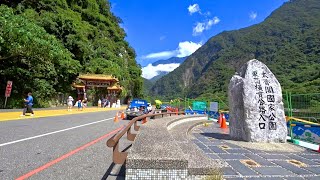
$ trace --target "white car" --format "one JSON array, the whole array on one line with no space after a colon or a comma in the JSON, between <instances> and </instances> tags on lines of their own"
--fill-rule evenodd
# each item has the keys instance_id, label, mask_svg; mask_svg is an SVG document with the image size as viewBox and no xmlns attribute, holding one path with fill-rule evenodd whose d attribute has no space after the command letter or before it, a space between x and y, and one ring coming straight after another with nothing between
<instances>
[{"instance_id":1,"label":"white car","mask_svg":"<svg viewBox=\"0 0 320 180\"><path fill-rule=\"evenodd\" d=\"M148 104L147 109L150 113L152 110L152 105L150 103L146 103Z\"/></svg>"}]
</instances>

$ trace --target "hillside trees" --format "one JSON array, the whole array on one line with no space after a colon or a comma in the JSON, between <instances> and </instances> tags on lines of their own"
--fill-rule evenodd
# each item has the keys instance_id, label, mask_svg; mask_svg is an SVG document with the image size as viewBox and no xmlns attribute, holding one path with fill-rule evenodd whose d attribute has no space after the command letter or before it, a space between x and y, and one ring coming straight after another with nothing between
<instances>
[{"instance_id":1,"label":"hillside trees","mask_svg":"<svg viewBox=\"0 0 320 180\"><path fill-rule=\"evenodd\" d=\"M72 59L72 55L54 36L49 34L41 27L30 21L22 15L14 15L13 9L6 7L8 6L0 5L0 26L2 27L0 30L0 65L1 87L5 86L7 80L12 80L14 83L13 95L11 96L16 99L21 99L25 92L33 90L35 95L39 100L46 97L49 97L57 91L63 91L67 89L67 84L73 79L80 69L80 65L79 62Z\"/></svg>"},{"instance_id":2,"label":"hillside trees","mask_svg":"<svg viewBox=\"0 0 320 180\"><path fill-rule=\"evenodd\" d=\"M47 34L55 38L60 43L62 50L68 53L62 53L70 56L71 60L74 60L76 64L71 68L77 68L76 73L85 73L110 74L118 78L121 84L126 90L124 95L140 96L142 91L141 86L142 86L141 69L137 64L135 60L136 55L134 51L124 39L126 35L123 29L119 25L122 21L110 11L110 2L103 0L58 0L54 1L50 0L14 0L3 2L14 9L14 15L21 17L26 21L44 29ZM62 87L70 87L71 82L76 78L72 74L65 84L56 84ZM40 57L47 52L42 50L43 53L37 55ZM52 88L57 92L61 92L60 89ZM3 89L3 84L1 84L0 89ZM46 83L51 84L51 82Z\"/></svg>"}]
</instances>

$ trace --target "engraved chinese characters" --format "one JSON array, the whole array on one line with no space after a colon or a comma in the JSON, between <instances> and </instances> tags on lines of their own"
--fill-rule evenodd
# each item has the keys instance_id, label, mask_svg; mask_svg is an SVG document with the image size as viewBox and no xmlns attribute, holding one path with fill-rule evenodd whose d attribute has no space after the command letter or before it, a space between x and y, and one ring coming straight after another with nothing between
<instances>
[{"instance_id":1,"label":"engraved chinese characters","mask_svg":"<svg viewBox=\"0 0 320 180\"><path fill-rule=\"evenodd\" d=\"M268 124L269 130L276 130L277 128L277 123L275 122L276 118L275 113L275 99L273 87L270 84L267 73L263 70L260 72L256 70L255 69L252 73L252 78L254 79L255 87L256 92L258 99L259 116L259 127L260 129L264 129L268 126L265 125Z\"/></svg>"},{"instance_id":2,"label":"engraved chinese characters","mask_svg":"<svg viewBox=\"0 0 320 180\"><path fill-rule=\"evenodd\" d=\"M243 66L238 74L233 76L230 82L228 94L229 94L230 120L230 136L235 139L256 142L286 142L287 128L283 108L281 87L276 78L266 65L257 60L251 60Z\"/></svg>"}]
</instances>

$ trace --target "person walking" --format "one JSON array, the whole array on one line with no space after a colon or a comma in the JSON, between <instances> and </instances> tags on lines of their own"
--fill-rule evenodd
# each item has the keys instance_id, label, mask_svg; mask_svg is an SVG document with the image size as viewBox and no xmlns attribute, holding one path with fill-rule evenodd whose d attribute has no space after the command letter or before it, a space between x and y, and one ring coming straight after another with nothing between
<instances>
[{"instance_id":1,"label":"person walking","mask_svg":"<svg viewBox=\"0 0 320 180\"><path fill-rule=\"evenodd\" d=\"M72 111L73 103L74 100L72 96L69 96L67 100L68 110L68 111Z\"/></svg>"},{"instance_id":2,"label":"person walking","mask_svg":"<svg viewBox=\"0 0 320 180\"><path fill-rule=\"evenodd\" d=\"M98 101L98 108L101 108L101 104L102 102L100 98Z\"/></svg>"},{"instance_id":3,"label":"person walking","mask_svg":"<svg viewBox=\"0 0 320 180\"><path fill-rule=\"evenodd\" d=\"M84 98L82 102L83 108L83 109L87 108L87 104L88 102L87 98Z\"/></svg>"},{"instance_id":4,"label":"person walking","mask_svg":"<svg viewBox=\"0 0 320 180\"><path fill-rule=\"evenodd\" d=\"M33 103L33 99L32 94L33 93L29 92L27 98L24 99L24 107L23 114L19 116L25 116L26 112L30 112L32 117L33 115L34 117L34 113L32 109Z\"/></svg>"},{"instance_id":5,"label":"person walking","mask_svg":"<svg viewBox=\"0 0 320 180\"><path fill-rule=\"evenodd\" d=\"M77 103L78 108L78 112L80 110L82 110L82 102L80 98L77 102L78 104Z\"/></svg>"}]
</instances>

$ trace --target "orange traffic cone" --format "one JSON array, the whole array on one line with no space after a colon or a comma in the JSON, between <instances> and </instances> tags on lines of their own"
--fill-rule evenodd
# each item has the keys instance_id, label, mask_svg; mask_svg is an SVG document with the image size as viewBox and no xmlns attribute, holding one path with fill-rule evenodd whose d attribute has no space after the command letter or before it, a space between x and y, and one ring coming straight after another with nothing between
<instances>
[{"instance_id":1,"label":"orange traffic cone","mask_svg":"<svg viewBox=\"0 0 320 180\"><path fill-rule=\"evenodd\" d=\"M114 122L118 122L118 114L117 112L114 118Z\"/></svg>"},{"instance_id":2,"label":"orange traffic cone","mask_svg":"<svg viewBox=\"0 0 320 180\"><path fill-rule=\"evenodd\" d=\"M226 119L224 115L223 113L222 120L220 128L224 129L227 128L228 128L226 123Z\"/></svg>"},{"instance_id":3,"label":"orange traffic cone","mask_svg":"<svg viewBox=\"0 0 320 180\"><path fill-rule=\"evenodd\" d=\"M219 117L217 123L220 124L221 124L222 120L222 116L220 112Z\"/></svg>"},{"instance_id":4,"label":"orange traffic cone","mask_svg":"<svg viewBox=\"0 0 320 180\"><path fill-rule=\"evenodd\" d=\"M145 118L147 117L143 118L142 123L143 124L147 123L147 118Z\"/></svg>"},{"instance_id":5,"label":"orange traffic cone","mask_svg":"<svg viewBox=\"0 0 320 180\"><path fill-rule=\"evenodd\" d=\"M123 111L121 114L121 118L122 120L125 119L125 115Z\"/></svg>"}]
</instances>

